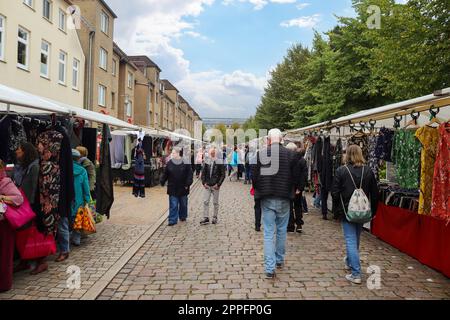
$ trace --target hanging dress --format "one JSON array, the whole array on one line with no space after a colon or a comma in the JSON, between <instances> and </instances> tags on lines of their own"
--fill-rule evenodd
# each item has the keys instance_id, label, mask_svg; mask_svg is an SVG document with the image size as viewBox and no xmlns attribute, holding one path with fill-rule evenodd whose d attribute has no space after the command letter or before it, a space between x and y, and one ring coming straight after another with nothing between
<instances>
[{"instance_id":1,"label":"hanging dress","mask_svg":"<svg viewBox=\"0 0 450 320\"><path fill-rule=\"evenodd\" d=\"M450 133L448 130L450 127L450 123L444 123L439 126L439 141L435 164L434 173L432 197L432 202L431 215L443 220L450 221Z\"/></svg>"},{"instance_id":2,"label":"hanging dress","mask_svg":"<svg viewBox=\"0 0 450 320\"><path fill-rule=\"evenodd\" d=\"M432 194L434 170L435 165L437 148L439 139L439 133L438 128L433 128L428 126L424 126L417 130L416 135L422 145L421 163L420 184L419 211L418 209L419 214L424 214L429 215L431 211Z\"/></svg>"},{"instance_id":3,"label":"hanging dress","mask_svg":"<svg viewBox=\"0 0 450 320\"><path fill-rule=\"evenodd\" d=\"M41 220L46 233L56 234L57 228L57 223L59 219L59 202L61 183L61 174L59 161L63 135L56 131L52 130L41 133L38 137L37 142L38 151L40 155L39 191L40 195L41 213L43 216Z\"/></svg>"}]
</instances>

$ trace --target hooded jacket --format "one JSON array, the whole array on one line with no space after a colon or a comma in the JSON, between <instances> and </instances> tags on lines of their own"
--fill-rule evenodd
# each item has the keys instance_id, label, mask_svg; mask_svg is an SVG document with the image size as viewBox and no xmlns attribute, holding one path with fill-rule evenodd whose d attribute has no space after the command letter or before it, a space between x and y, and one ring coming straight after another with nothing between
<instances>
[{"instance_id":1,"label":"hooded jacket","mask_svg":"<svg viewBox=\"0 0 450 320\"><path fill-rule=\"evenodd\" d=\"M75 198L72 204L72 218L74 218L79 208L90 202L90 190L88 176L87 171L78 163L74 162L73 165L74 180L75 194Z\"/></svg>"},{"instance_id":2,"label":"hooded jacket","mask_svg":"<svg viewBox=\"0 0 450 320\"><path fill-rule=\"evenodd\" d=\"M23 196L14 183L8 176L7 178L5 171L1 171L0 174L0 195L6 196L11 198L11 202L12 202L14 206L18 206L22 205L23 201Z\"/></svg>"},{"instance_id":3,"label":"hooded jacket","mask_svg":"<svg viewBox=\"0 0 450 320\"><path fill-rule=\"evenodd\" d=\"M91 160L86 157L82 157L79 162L87 172L89 181L90 189L92 191L96 190L95 189L96 181L96 170L95 166L92 162Z\"/></svg>"}]
</instances>

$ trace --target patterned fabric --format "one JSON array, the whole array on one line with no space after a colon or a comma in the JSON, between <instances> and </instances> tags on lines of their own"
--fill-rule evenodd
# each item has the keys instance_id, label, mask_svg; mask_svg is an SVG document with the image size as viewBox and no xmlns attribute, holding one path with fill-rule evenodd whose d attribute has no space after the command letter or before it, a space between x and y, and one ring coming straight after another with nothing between
<instances>
[{"instance_id":1,"label":"patterned fabric","mask_svg":"<svg viewBox=\"0 0 450 320\"><path fill-rule=\"evenodd\" d=\"M395 131L390 129L385 128L381 128L379 134L378 133L378 138L375 149L375 153L377 158L385 161L392 161L391 157L392 151L393 138L394 138Z\"/></svg>"},{"instance_id":2,"label":"patterned fabric","mask_svg":"<svg viewBox=\"0 0 450 320\"><path fill-rule=\"evenodd\" d=\"M348 141L348 145L357 145L361 147L363 154L364 158L367 159L368 159L368 136L364 134L359 134L352 136Z\"/></svg>"},{"instance_id":3,"label":"patterned fabric","mask_svg":"<svg viewBox=\"0 0 450 320\"><path fill-rule=\"evenodd\" d=\"M450 132L448 131L450 128L450 123L445 123L439 126L439 140L434 172L431 215L444 220L450 221Z\"/></svg>"},{"instance_id":4,"label":"patterned fabric","mask_svg":"<svg viewBox=\"0 0 450 320\"><path fill-rule=\"evenodd\" d=\"M373 135L369 137L368 142L368 156L367 161L368 159L368 165L373 172L377 181L379 181L380 161L380 160L377 154L376 150L378 143L379 137L374 135Z\"/></svg>"},{"instance_id":5,"label":"patterned fabric","mask_svg":"<svg viewBox=\"0 0 450 320\"><path fill-rule=\"evenodd\" d=\"M23 126L21 122L17 120L11 120L11 125L9 129L9 135L10 139L8 144L10 153L10 155L14 155L16 150L19 148L21 142L25 142L27 141L27 137ZM14 159L9 159L12 160Z\"/></svg>"},{"instance_id":6,"label":"patterned fabric","mask_svg":"<svg viewBox=\"0 0 450 320\"><path fill-rule=\"evenodd\" d=\"M422 144L421 165L420 183L419 214L424 214L428 215L431 214L432 191L433 187L434 166L436 159L436 155L439 138L439 133L438 128L434 128L427 126L425 126L417 130L416 136Z\"/></svg>"},{"instance_id":7,"label":"patterned fabric","mask_svg":"<svg viewBox=\"0 0 450 320\"><path fill-rule=\"evenodd\" d=\"M39 183L40 197L41 211L43 215L42 221L47 233L51 233L56 234L57 226L57 222L59 219L59 211L58 213L60 190L60 165L59 165L61 145L63 139L63 135L56 131L47 131L40 134L37 141L38 145L38 149L40 156L40 168Z\"/></svg>"},{"instance_id":8,"label":"patterned fabric","mask_svg":"<svg viewBox=\"0 0 450 320\"><path fill-rule=\"evenodd\" d=\"M421 148L421 144L415 136L415 131L401 129L395 133L394 137L392 155L392 159L395 164L396 172L396 179L401 188L410 189L419 189L419 183L420 161Z\"/></svg>"}]
</instances>

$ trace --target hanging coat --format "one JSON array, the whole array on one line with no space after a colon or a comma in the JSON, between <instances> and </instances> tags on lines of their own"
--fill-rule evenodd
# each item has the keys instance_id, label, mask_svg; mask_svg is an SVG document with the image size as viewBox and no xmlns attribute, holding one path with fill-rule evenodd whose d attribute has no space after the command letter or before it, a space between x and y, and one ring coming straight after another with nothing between
<instances>
[{"instance_id":1,"label":"hanging coat","mask_svg":"<svg viewBox=\"0 0 450 320\"><path fill-rule=\"evenodd\" d=\"M331 152L331 144L330 137L326 137L324 140L323 144L322 157L322 162L320 174L321 183L323 187L327 190L330 190L332 185L333 171L333 164Z\"/></svg>"},{"instance_id":2,"label":"hanging coat","mask_svg":"<svg viewBox=\"0 0 450 320\"><path fill-rule=\"evenodd\" d=\"M102 140L100 154L100 163L99 174L97 178L97 199L96 208L98 213L105 215L109 218L110 216L110 210L113 204L114 200L113 183L111 163L110 142L112 139L110 132L109 126L104 123L102 131Z\"/></svg>"}]
</instances>

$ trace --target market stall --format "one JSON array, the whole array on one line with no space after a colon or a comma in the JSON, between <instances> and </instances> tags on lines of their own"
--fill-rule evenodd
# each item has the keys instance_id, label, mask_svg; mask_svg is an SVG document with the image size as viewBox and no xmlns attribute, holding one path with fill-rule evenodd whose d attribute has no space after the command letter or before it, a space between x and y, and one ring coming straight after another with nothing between
<instances>
[{"instance_id":1,"label":"market stall","mask_svg":"<svg viewBox=\"0 0 450 320\"><path fill-rule=\"evenodd\" d=\"M334 204L329 196L330 184L336 169L341 165L347 144L355 144L360 145L371 169L379 182L380 196L379 209L370 227L372 233L381 239L418 260L450 277L450 194L450 121L450 87L426 96L377 108L369 109L333 120L286 132L284 137L288 140L305 142L306 151L305 159L308 163L308 175L315 192L315 205L322 208L324 215L340 203Z\"/></svg>"}]
</instances>

